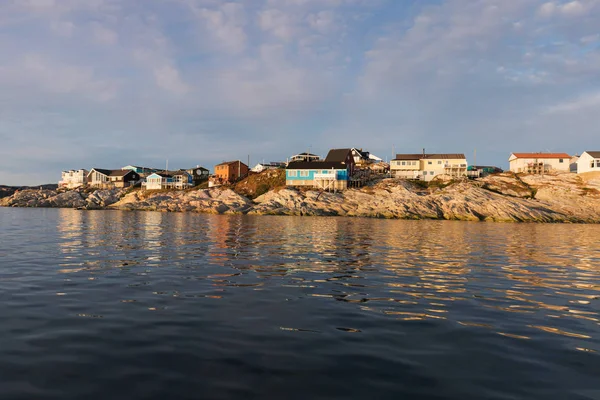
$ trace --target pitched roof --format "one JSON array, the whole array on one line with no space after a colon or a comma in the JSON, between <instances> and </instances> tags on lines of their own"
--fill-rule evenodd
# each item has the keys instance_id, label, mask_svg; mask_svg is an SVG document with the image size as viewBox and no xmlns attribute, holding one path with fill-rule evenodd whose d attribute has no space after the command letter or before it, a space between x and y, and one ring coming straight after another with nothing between
<instances>
[{"instance_id":1,"label":"pitched roof","mask_svg":"<svg viewBox=\"0 0 600 400\"><path fill-rule=\"evenodd\" d=\"M122 170L118 169L120 170L111 170L109 176L114 177L123 177L131 173L135 174L135 171L131 170Z\"/></svg>"},{"instance_id":2,"label":"pitched roof","mask_svg":"<svg viewBox=\"0 0 600 400\"><path fill-rule=\"evenodd\" d=\"M513 155L517 158L528 158L547 159L570 158L572 157L566 153L544 153L538 152L540 153L510 153Z\"/></svg>"},{"instance_id":3,"label":"pitched roof","mask_svg":"<svg viewBox=\"0 0 600 400\"><path fill-rule=\"evenodd\" d=\"M319 157L318 155L310 153L304 152L302 153L300 153L294 156L294 157L297 156L306 156L315 157Z\"/></svg>"},{"instance_id":4,"label":"pitched roof","mask_svg":"<svg viewBox=\"0 0 600 400\"><path fill-rule=\"evenodd\" d=\"M591 156L591 157L596 158L600 158L600 151L587 151L585 152Z\"/></svg>"},{"instance_id":5,"label":"pitched roof","mask_svg":"<svg viewBox=\"0 0 600 400\"><path fill-rule=\"evenodd\" d=\"M397 154L395 160L411 160L432 159L466 159L465 155L460 153L453 153L443 154Z\"/></svg>"},{"instance_id":6,"label":"pitched roof","mask_svg":"<svg viewBox=\"0 0 600 400\"><path fill-rule=\"evenodd\" d=\"M154 174L158 175L162 177L171 177L181 175L188 175L190 174L186 171L184 170L181 170L177 171L162 171L156 172L150 175L154 175Z\"/></svg>"},{"instance_id":7,"label":"pitched roof","mask_svg":"<svg viewBox=\"0 0 600 400\"><path fill-rule=\"evenodd\" d=\"M325 161L330 162L345 162L349 152L351 152L351 149L346 148L344 149L331 149L328 153L325 159Z\"/></svg>"},{"instance_id":8,"label":"pitched roof","mask_svg":"<svg viewBox=\"0 0 600 400\"><path fill-rule=\"evenodd\" d=\"M107 169L95 168L95 167L91 169L104 175L109 176L112 172L112 170Z\"/></svg>"},{"instance_id":9,"label":"pitched roof","mask_svg":"<svg viewBox=\"0 0 600 400\"><path fill-rule=\"evenodd\" d=\"M315 170L320 169L318 170L325 169L346 169L346 164L341 162L321 161L305 162L307 161L295 161L289 163L286 169L293 170L299 170L306 169Z\"/></svg>"},{"instance_id":10,"label":"pitched roof","mask_svg":"<svg viewBox=\"0 0 600 400\"><path fill-rule=\"evenodd\" d=\"M247 167L246 164L238 160L234 160L236 161L231 161L223 162L219 164L215 165L218 166L225 165L238 164L243 165Z\"/></svg>"}]
</instances>

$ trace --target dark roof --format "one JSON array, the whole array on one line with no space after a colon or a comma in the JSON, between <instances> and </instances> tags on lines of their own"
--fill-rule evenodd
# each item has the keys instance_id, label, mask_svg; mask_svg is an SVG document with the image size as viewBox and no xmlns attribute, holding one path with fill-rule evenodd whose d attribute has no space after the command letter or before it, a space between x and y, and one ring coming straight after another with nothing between
<instances>
[{"instance_id":1,"label":"dark roof","mask_svg":"<svg viewBox=\"0 0 600 400\"><path fill-rule=\"evenodd\" d=\"M225 165L238 164L243 165L247 167L248 166L244 163L238 160L234 160L236 161L231 161L223 162L219 164L215 165L218 166Z\"/></svg>"},{"instance_id":2,"label":"dark roof","mask_svg":"<svg viewBox=\"0 0 600 400\"><path fill-rule=\"evenodd\" d=\"M123 177L131 173L136 174L136 172L132 170L122 170L118 169L120 170L111 170L109 176L114 177Z\"/></svg>"},{"instance_id":3,"label":"dark roof","mask_svg":"<svg viewBox=\"0 0 600 400\"><path fill-rule=\"evenodd\" d=\"M198 166L194 167L185 169L181 169L181 171L190 171L198 169L204 170L208 171L208 169L204 167L200 166Z\"/></svg>"},{"instance_id":4,"label":"dark roof","mask_svg":"<svg viewBox=\"0 0 600 400\"><path fill-rule=\"evenodd\" d=\"M586 151L586 153L588 153L591 157L596 158L600 158L600 151Z\"/></svg>"},{"instance_id":5,"label":"dark roof","mask_svg":"<svg viewBox=\"0 0 600 400\"><path fill-rule=\"evenodd\" d=\"M370 153L361 149L357 148L354 148L350 150L355 150L361 157L366 159L370 157L369 156Z\"/></svg>"},{"instance_id":6,"label":"dark roof","mask_svg":"<svg viewBox=\"0 0 600 400\"><path fill-rule=\"evenodd\" d=\"M455 153L450 153L448 154L424 154L426 155L420 154L397 154L395 160L410 160L433 159L466 159L465 154Z\"/></svg>"},{"instance_id":7,"label":"dark roof","mask_svg":"<svg viewBox=\"0 0 600 400\"><path fill-rule=\"evenodd\" d=\"M395 160L419 160L423 158L423 154L396 154L396 156Z\"/></svg>"},{"instance_id":8,"label":"dark roof","mask_svg":"<svg viewBox=\"0 0 600 400\"><path fill-rule=\"evenodd\" d=\"M163 177L171 177L179 175L188 175L187 171L183 170L178 170L180 171L161 171L153 173Z\"/></svg>"},{"instance_id":9,"label":"dark roof","mask_svg":"<svg viewBox=\"0 0 600 400\"><path fill-rule=\"evenodd\" d=\"M351 152L351 149L346 148L344 149L331 149L327 155L327 156L324 161L331 162L345 162L347 158L349 152Z\"/></svg>"},{"instance_id":10,"label":"dark roof","mask_svg":"<svg viewBox=\"0 0 600 400\"><path fill-rule=\"evenodd\" d=\"M308 162L304 161L295 161L289 163L286 169L294 170L309 169L346 169L346 164L341 162L319 161Z\"/></svg>"},{"instance_id":11,"label":"dark roof","mask_svg":"<svg viewBox=\"0 0 600 400\"><path fill-rule=\"evenodd\" d=\"M318 157L320 156L311 153L303 152L304 153L300 153L295 156L307 156L314 157Z\"/></svg>"},{"instance_id":12,"label":"dark roof","mask_svg":"<svg viewBox=\"0 0 600 400\"><path fill-rule=\"evenodd\" d=\"M112 170L107 169L93 168L91 169L93 170L100 173L105 175L108 176L112 173Z\"/></svg>"}]
</instances>

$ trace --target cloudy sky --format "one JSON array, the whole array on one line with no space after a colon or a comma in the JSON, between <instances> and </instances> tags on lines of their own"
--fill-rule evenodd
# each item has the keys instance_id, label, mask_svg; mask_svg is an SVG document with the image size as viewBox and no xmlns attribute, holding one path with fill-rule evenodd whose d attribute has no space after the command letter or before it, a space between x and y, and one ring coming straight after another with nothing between
<instances>
[{"instance_id":1,"label":"cloudy sky","mask_svg":"<svg viewBox=\"0 0 600 400\"><path fill-rule=\"evenodd\" d=\"M0 184L35 184L58 181L61 169L117 168L129 164L156 166L185 167L200 164L210 167L224 160L277 161L308 149L323 156L331 147L362 147L386 159L395 152L464 152L471 164L475 148L478 163L506 166L510 151L567 151L600 150L600 0L550 1L526 0L242 0L2 0L0 18Z\"/></svg>"}]
</instances>

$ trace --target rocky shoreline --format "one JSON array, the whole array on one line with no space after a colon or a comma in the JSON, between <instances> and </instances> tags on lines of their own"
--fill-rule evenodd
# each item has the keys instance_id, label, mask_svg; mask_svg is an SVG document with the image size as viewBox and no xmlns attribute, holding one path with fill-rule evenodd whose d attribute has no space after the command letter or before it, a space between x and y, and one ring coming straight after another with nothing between
<instances>
[{"instance_id":1,"label":"rocky shoreline","mask_svg":"<svg viewBox=\"0 0 600 400\"><path fill-rule=\"evenodd\" d=\"M585 178L574 174L518 177L512 174L500 174L473 181L453 182L447 185L441 183L428 186L403 180L385 179L366 187L335 193L289 188L276 188L252 200L228 188L219 188L179 191L144 192L137 190L74 190L63 192L55 190L22 190L0 200L0 206L13 207L55 207L89 209L106 209L225 214L370 217L378 218L463 220L472 221L600 223L600 177Z\"/></svg>"}]
</instances>

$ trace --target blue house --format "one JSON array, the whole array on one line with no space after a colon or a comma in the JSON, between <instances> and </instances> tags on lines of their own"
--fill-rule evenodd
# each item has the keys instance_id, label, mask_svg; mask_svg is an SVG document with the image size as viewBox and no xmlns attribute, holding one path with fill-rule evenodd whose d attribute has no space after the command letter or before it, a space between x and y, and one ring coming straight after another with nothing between
<instances>
[{"instance_id":1,"label":"blue house","mask_svg":"<svg viewBox=\"0 0 600 400\"><path fill-rule=\"evenodd\" d=\"M350 175L346 164L342 162L314 161L313 162L299 161L289 163L286 169L286 185L291 186L309 186L329 190L343 190L347 188Z\"/></svg>"},{"instance_id":2,"label":"blue house","mask_svg":"<svg viewBox=\"0 0 600 400\"><path fill-rule=\"evenodd\" d=\"M161 171L161 169L152 168L139 166L131 165L127 165L129 166L122 167L121 170L131 170L139 174L146 175L157 172Z\"/></svg>"}]
</instances>

